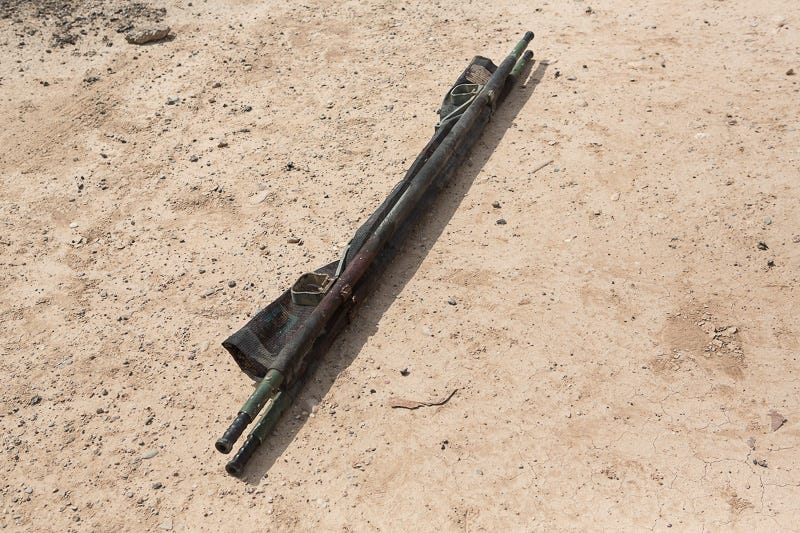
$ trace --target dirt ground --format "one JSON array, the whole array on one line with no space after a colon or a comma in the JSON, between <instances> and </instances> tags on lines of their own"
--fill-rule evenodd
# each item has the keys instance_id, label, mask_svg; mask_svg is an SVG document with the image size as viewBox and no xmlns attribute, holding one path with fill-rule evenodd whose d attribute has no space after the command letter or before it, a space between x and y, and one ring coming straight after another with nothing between
<instances>
[{"instance_id":1,"label":"dirt ground","mask_svg":"<svg viewBox=\"0 0 800 533\"><path fill-rule=\"evenodd\" d=\"M0 431L0 528L15 531L317 531L796 530L800 519L800 308L800 134L800 16L794 1L585 0L552 2L357 1L267 2L199 0L150 4L0 0ZM536 32L532 73L499 110L465 165L417 228L371 300L330 351L309 387L240 480L227 475L214 443L253 388L219 343L305 271L336 259L350 236L387 194L431 135L441 96L475 53L500 61L527 28ZM170 39L140 47L126 42L124 32L159 23L172 27ZM434 401L458 389L448 404L411 411L389 408L390 398Z\"/></svg>"}]
</instances>

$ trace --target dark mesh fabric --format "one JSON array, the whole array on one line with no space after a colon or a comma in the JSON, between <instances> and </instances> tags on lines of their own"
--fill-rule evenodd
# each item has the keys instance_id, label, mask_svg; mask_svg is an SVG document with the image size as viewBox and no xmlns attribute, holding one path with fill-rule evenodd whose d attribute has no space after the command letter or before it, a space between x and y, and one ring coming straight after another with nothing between
<instances>
[{"instance_id":1,"label":"dark mesh fabric","mask_svg":"<svg viewBox=\"0 0 800 533\"><path fill-rule=\"evenodd\" d=\"M286 291L280 297L258 313L243 327L223 342L223 346L228 350L242 370L253 379L262 378L274 362L276 356L315 307L297 305L292 302L290 291ZM313 364L328 348L337 334L347 325L354 306L360 305L378 281L379 276L400 250L405 237L417 221L428 212L438 192L460 164L478 136L471 136L458 150L414 210L392 237L353 290L353 298L346 301L329 321L325 331L315 342L303 364ZM453 120L439 128L408 170L403 179L393 189L381 205L355 233L345 259L345 264L354 257L376 227L380 224L457 121ZM489 77L497 67L488 59L476 56L452 87L464 83L485 83L479 76ZM285 383L290 388L297 377L303 377L306 368L291 368L285 376ZM338 260L315 271L333 276L338 265ZM488 109L482 117L481 129L491 114Z\"/></svg>"},{"instance_id":2,"label":"dark mesh fabric","mask_svg":"<svg viewBox=\"0 0 800 533\"><path fill-rule=\"evenodd\" d=\"M313 306L296 305L292 300L290 291L287 290L276 300L260 311L246 324L222 343L243 371L253 378L262 377L270 367L275 357L298 326L314 310ZM315 271L333 276L338 262L333 262Z\"/></svg>"}]
</instances>

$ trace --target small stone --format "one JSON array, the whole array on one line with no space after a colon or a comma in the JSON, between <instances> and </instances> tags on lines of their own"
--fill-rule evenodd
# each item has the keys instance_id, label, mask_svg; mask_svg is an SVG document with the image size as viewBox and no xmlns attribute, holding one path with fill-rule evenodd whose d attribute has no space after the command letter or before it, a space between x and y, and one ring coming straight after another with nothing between
<instances>
[{"instance_id":1,"label":"small stone","mask_svg":"<svg viewBox=\"0 0 800 533\"><path fill-rule=\"evenodd\" d=\"M253 109L252 106L248 105L243 105L242 104L241 109L243 112L248 112L252 110Z\"/></svg>"},{"instance_id":2,"label":"small stone","mask_svg":"<svg viewBox=\"0 0 800 533\"><path fill-rule=\"evenodd\" d=\"M781 428L787 421L786 417L785 417L773 409L768 412L770 419L771 432L774 432Z\"/></svg>"},{"instance_id":3,"label":"small stone","mask_svg":"<svg viewBox=\"0 0 800 533\"><path fill-rule=\"evenodd\" d=\"M775 266L775 264L774 260L771 259L767 261L767 266L770 268Z\"/></svg>"},{"instance_id":4,"label":"small stone","mask_svg":"<svg viewBox=\"0 0 800 533\"><path fill-rule=\"evenodd\" d=\"M167 97L166 104L169 105L175 105L179 102L179 98L177 97L169 97L168 99Z\"/></svg>"},{"instance_id":5,"label":"small stone","mask_svg":"<svg viewBox=\"0 0 800 533\"><path fill-rule=\"evenodd\" d=\"M766 250L769 248L767 244L765 242L761 241L762 242L758 242L757 247L760 250Z\"/></svg>"},{"instance_id":6,"label":"small stone","mask_svg":"<svg viewBox=\"0 0 800 533\"><path fill-rule=\"evenodd\" d=\"M38 395L34 395L29 401L29 404L32 406L41 403L42 399L40 395L36 394Z\"/></svg>"},{"instance_id":7,"label":"small stone","mask_svg":"<svg viewBox=\"0 0 800 533\"><path fill-rule=\"evenodd\" d=\"M301 239L296 237L291 237L287 239L287 243L292 244L299 244L301 241Z\"/></svg>"},{"instance_id":8,"label":"small stone","mask_svg":"<svg viewBox=\"0 0 800 533\"><path fill-rule=\"evenodd\" d=\"M795 75L795 72L793 68L789 68L786 72L787 77L788 76L792 76Z\"/></svg>"},{"instance_id":9,"label":"small stone","mask_svg":"<svg viewBox=\"0 0 800 533\"><path fill-rule=\"evenodd\" d=\"M79 224L77 222L73 222L69 224L69 228L70 228L74 229L79 227Z\"/></svg>"},{"instance_id":10,"label":"small stone","mask_svg":"<svg viewBox=\"0 0 800 533\"><path fill-rule=\"evenodd\" d=\"M772 224L772 220L771 217L767 216L766 215L763 219L763 223L767 225L768 225Z\"/></svg>"},{"instance_id":11,"label":"small stone","mask_svg":"<svg viewBox=\"0 0 800 533\"><path fill-rule=\"evenodd\" d=\"M163 486L164 485L160 482L155 482L152 484L152 488L156 490L161 489Z\"/></svg>"},{"instance_id":12,"label":"small stone","mask_svg":"<svg viewBox=\"0 0 800 533\"><path fill-rule=\"evenodd\" d=\"M25 489L25 493L30 495L31 494L33 493L33 489L29 487Z\"/></svg>"},{"instance_id":13,"label":"small stone","mask_svg":"<svg viewBox=\"0 0 800 533\"><path fill-rule=\"evenodd\" d=\"M617 201L619 200L621 195L620 194L619 192L615 192L611 197L612 202L613 201Z\"/></svg>"},{"instance_id":14,"label":"small stone","mask_svg":"<svg viewBox=\"0 0 800 533\"><path fill-rule=\"evenodd\" d=\"M168 531L172 531L173 527L173 519L170 517L165 520L165 521L161 523L159 527L163 530Z\"/></svg>"},{"instance_id":15,"label":"small stone","mask_svg":"<svg viewBox=\"0 0 800 533\"><path fill-rule=\"evenodd\" d=\"M140 45L152 42L156 42L162 40L168 36L171 28L167 26L154 26L156 27L146 28L129 32L125 37L127 42L133 44Z\"/></svg>"},{"instance_id":16,"label":"small stone","mask_svg":"<svg viewBox=\"0 0 800 533\"><path fill-rule=\"evenodd\" d=\"M792 242L796 244L800 243L800 235L794 235L792 238Z\"/></svg>"},{"instance_id":17,"label":"small stone","mask_svg":"<svg viewBox=\"0 0 800 533\"><path fill-rule=\"evenodd\" d=\"M228 142L227 142L224 140L220 140L217 145L218 148L224 148L229 146Z\"/></svg>"},{"instance_id":18,"label":"small stone","mask_svg":"<svg viewBox=\"0 0 800 533\"><path fill-rule=\"evenodd\" d=\"M501 218L496 221L497 226L498 225L506 225L507 223L507 221L503 218Z\"/></svg>"},{"instance_id":19,"label":"small stone","mask_svg":"<svg viewBox=\"0 0 800 533\"><path fill-rule=\"evenodd\" d=\"M453 299L449 299L447 302L449 305L454 306L458 303Z\"/></svg>"},{"instance_id":20,"label":"small stone","mask_svg":"<svg viewBox=\"0 0 800 533\"><path fill-rule=\"evenodd\" d=\"M231 288L237 287L236 286L237 284L235 280L230 280L227 282L227 286Z\"/></svg>"},{"instance_id":21,"label":"small stone","mask_svg":"<svg viewBox=\"0 0 800 533\"><path fill-rule=\"evenodd\" d=\"M190 162L196 162L200 159L199 158L198 156L193 154L193 155L190 156L189 159Z\"/></svg>"},{"instance_id":22,"label":"small stone","mask_svg":"<svg viewBox=\"0 0 800 533\"><path fill-rule=\"evenodd\" d=\"M157 456L158 454L158 450L156 449L151 449L143 453L141 457L146 460L151 459Z\"/></svg>"},{"instance_id":23,"label":"small stone","mask_svg":"<svg viewBox=\"0 0 800 533\"><path fill-rule=\"evenodd\" d=\"M96 414L102 414L104 413L104 409L100 407L96 409Z\"/></svg>"},{"instance_id":24,"label":"small stone","mask_svg":"<svg viewBox=\"0 0 800 533\"><path fill-rule=\"evenodd\" d=\"M410 375L410 370L407 368L405 368L399 372L404 377Z\"/></svg>"},{"instance_id":25,"label":"small stone","mask_svg":"<svg viewBox=\"0 0 800 533\"><path fill-rule=\"evenodd\" d=\"M433 334L429 327L427 325L423 325L421 328L421 332L425 335L429 336L433 336Z\"/></svg>"},{"instance_id":26,"label":"small stone","mask_svg":"<svg viewBox=\"0 0 800 533\"><path fill-rule=\"evenodd\" d=\"M492 207L495 208L500 208L501 206L500 202L499 201L495 201L492 203Z\"/></svg>"}]
</instances>

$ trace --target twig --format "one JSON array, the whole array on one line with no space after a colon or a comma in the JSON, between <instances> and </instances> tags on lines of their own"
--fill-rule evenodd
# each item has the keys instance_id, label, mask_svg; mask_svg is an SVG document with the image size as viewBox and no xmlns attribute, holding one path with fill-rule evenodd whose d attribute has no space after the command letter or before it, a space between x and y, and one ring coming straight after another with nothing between
<instances>
[{"instance_id":1,"label":"twig","mask_svg":"<svg viewBox=\"0 0 800 533\"><path fill-rule=\"evenodd\" d=\"M446 403L454 396L458 389L454 389L448 396L441 400L432 402L425 402L395 398L389 399L389 406L392 408L402 408L412 410L426 406L439 406Z\"/></svg>"},{"instance_id":2,"label":"twig","mask_svg":"<svg viewBox=\"0 0 800 533\"><path fill-rule=\"evenodd\" d=\"M535 168L531 171L531 174L535 173L554 162L555 161L551 159L541 164Z\"/></svg>"}]
</instances>

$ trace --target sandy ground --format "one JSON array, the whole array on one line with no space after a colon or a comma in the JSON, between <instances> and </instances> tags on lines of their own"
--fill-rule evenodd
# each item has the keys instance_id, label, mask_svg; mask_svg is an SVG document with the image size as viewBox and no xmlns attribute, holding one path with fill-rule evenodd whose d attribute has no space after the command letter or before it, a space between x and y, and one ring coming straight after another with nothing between
<instances>
[{"instance_id":1,"label":"sandy ground","mask_svg":"<svg viewBox=\"0 0 800 533\"><path fill-rule=\"evenodd\" d=\"M0 528L17 531L322 530L326 531L793 530L800 520L800 324L798 298L800 263L800 120L800 19L795 1L734 1L393 2L177 2L130 6L98 1L59 8L54 1L0 1L0 377ZM398 180L431 134L442 94L475 53L501 60L526 28L535 31L536 62L524 87L513 92L436 206L418 227L377 293L336 343L310 386L241 479L228 477L213 445L252 387L219 343L304 272L337 258L344 244ZM130 45L119 31L160 21L172 26L173 39L145 46ZM435 401L457 388L446 405L410 411L389 408L391 397Z\"/></svg>"}]
</instances>

